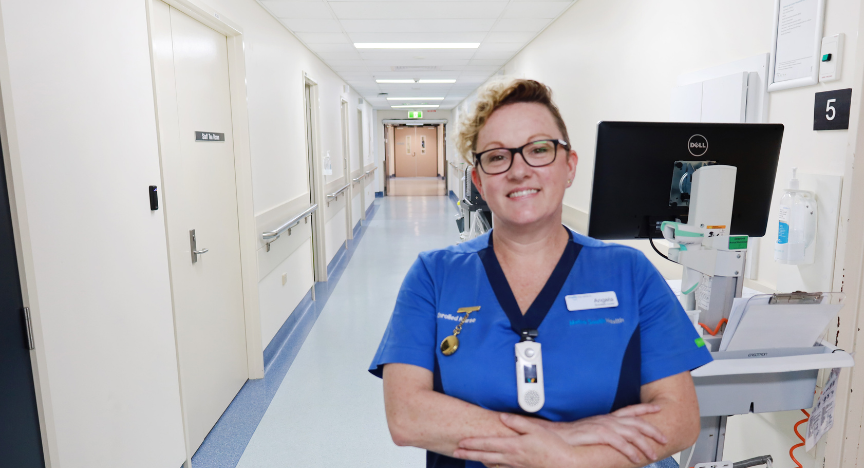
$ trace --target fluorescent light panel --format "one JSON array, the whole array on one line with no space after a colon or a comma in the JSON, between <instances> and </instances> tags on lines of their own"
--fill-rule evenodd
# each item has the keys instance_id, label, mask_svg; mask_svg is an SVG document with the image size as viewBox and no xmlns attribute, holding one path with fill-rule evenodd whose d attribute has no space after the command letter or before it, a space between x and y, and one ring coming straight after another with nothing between
<instances>
[{"instance_id":1,"label":"fluorescent light panel","mask_svg":"<svg viewBox=\"0 0 864 468\"><path fill-rule=\"evenodd\" d=\"M388 97L387 100L395 101L412 100L442 100L445 98L441 97Z\"/></svg>"},{"instance_id":2,"label":"fluorescent light panel","mask_svg":"<svg viewBox=\"0 0 864 468\"><path fill-rule=\"evenodd\" d=\"M440 106L438 105L394 105L390 107L393 108L437 108Z\"/></svg>"},{"instance_id":3,"label":"fluorescent light panel","mask_svg":"<svg viewBox=\"0 0 864 468\"><path fill-rule=\"evenodd\" d=\"M424 84L443 84L454 83L457 81L454 79L421 79L418 81L411 79L377 79L376 82L380 84L413 84L417 83Z\"/></svg>"},{"instance_id":4,"label":"fluorescent light panel","mask_svg":"<svg viewBox=\"0 0 864 468\"><path fill-rule=\"evenodd\" d=\"M354 46L359 49L474 49L479 48L480 43L354 43Z\"/></svg>"}]
</instances>

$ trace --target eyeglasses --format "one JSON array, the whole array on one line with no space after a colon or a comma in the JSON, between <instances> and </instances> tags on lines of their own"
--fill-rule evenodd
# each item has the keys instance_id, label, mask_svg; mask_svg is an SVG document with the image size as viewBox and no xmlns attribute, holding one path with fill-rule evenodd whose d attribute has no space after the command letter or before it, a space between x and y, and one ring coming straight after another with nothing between
<instances>
[{"instance_id":1,"label":"eyeglasses","mask_svg":"<svg viewBox=\"0 0 864 468\"><path fill-rule=\"evenodd\" d=\"M526 164L532 167L543 167L555 162L558 146L568 149L570 145L565 141L556 139L554 140L542 140L531 142L517 148L497 148L473 154L476 161L485 174L496 175L509 171L512 166L516 154L521 154Z\"/></svg>"}]
</instances>

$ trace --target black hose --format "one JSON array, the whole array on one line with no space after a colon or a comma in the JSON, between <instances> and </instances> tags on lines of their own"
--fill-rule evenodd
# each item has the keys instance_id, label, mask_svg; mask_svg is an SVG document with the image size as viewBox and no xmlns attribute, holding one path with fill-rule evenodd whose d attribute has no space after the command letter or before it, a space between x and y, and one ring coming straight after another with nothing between
<instances>
[{"instance_id":1,"label":"black hose","mask_svg":"<svg viewBox=\"0 0 864 468\"><path fill-rule=\"evenodd\" d=\"M649 233L648 237L650 245L656 253L665 259L676 264L679 263L672 260L666 255L665 255L658 250L653 242L653 239Z\"/></svg>"}]
</instances>

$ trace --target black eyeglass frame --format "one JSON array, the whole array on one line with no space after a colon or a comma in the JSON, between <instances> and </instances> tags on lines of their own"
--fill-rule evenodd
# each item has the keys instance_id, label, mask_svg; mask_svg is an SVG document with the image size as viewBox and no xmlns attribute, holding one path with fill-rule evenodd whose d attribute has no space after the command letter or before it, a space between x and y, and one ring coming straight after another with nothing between
<instances>
[{"instance_id":1,"label":"black eyeglass frame","mask_svg":"<svg viewBox=\"0 0 864 468\"><path fill-rule=\"evenodd\" d=\"M488 175L497 175L505 173L511 169L516 155L517 154L521 155L526 164L531 167L543 167L553 164L557 158L557 151L559 146L569 151L569 143L560 139L544 139L526 143L526 144L516 148L494 148L478 153L472 152L477 166L480 167L482 171ZM534 165L529 162L522 152L525 147L544 141L550 141L554 143L554 152L552 160L546 164ZM499 151L502 150L507 150L511 153L510 165L504 170L500 172L490 173L483 168L480 157L484 154L493 151Z\"/></svg>"}]
</instances>

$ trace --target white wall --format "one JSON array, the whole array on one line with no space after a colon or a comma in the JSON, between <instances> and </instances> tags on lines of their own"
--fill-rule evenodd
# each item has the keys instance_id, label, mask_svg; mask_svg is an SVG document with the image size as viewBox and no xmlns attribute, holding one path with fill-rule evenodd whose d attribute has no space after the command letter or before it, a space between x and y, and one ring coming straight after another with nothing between
<instances>
[{"instance_id":1,"label":"white wall","mask_svg":"<svg viewBox=\"0 0 864 468\"><path fill-rule=\"evenodd\" d=\"M770 51L773 8L771 1L717 0L695 2L684 0L660 0L649 2L614 0L580 0L504 67L503 75L536 79L552 87L580 161L574 185L565 196L565 204L584 212L588 212L597 122L603 120L669 121L671 91L678 75ZM844 68L842 79L836 82L770 93L768 121L785 124L785 133L775 188L774 207L786 184L791 166L797 166L803 172L844 175L848 131L816 132L812 130L814 92L853 87L854 64ZM777 464L792 466L787 449L798 441L792 432L793 423L802 417L800 411L767 415L736 416L730 420L726 451L730 461L771 452ZM846 32L846 57L856 57L859 0L832 0L827 3L824 35ZM768 231L762 245L756 286L770 290L776 288L778 267L773 261L772 239L776 237L777 214L772 209ZM666 275L675 274L655 254L649 250L648 255ZM812 466L814 456L799 450L795 456ZM777 432L764 436L767 427ZM460 105L470 103L470 97Z\"/></svg>"},{"instance_id":2,"label":"white wall","mask_svg":"<svg viewBox=\"0 0 864 468\"><path fill-rule=\"evenodd\" d=\"M253 0L207 0L210 5L243 28L246 59L251 154L252 158L254 207L258 217L271 210L276 210L308 192L305 127L303 98L303 72L318 83L319 148L322 158L329 151L332 159L333 175L323 177L325 185L343 179L340 108L342 98L348 102L349 152L352 170L358 169L361 160L357 130L357 109L362 109L365 116L372 108L366 101L358 105L359 94L350 88L344 93L345 82L306 48L289 31ZM260 311L264 348L270 342L275 324L281 325L304 295L288 292L281 284L281 272L288 272L290 284L307 286L312 264L293 251L272 252L268 255L280 255L281 265L271 273L279 277L277 281L261 276L259 284ZM346 239L346 230L326 228L326 246L341 245ZM280 218L288 219L302 209L292 206ZM332 248L325 253L328 261L336 254ZM323 214L328 208L321 203L319 208ZM276 297L283 298L285 302L273 302Z\"/></svg>"},{"instance_id":3,"label":"white wall","mask_svg":"<svg viewBox=\"0 0 864 468\"><path fill-rule=\"evenodd\" d=\"M37 349L34 353L45 441L50 467L113 466L135 467L178 466L186 459L183 442L163 211L151 212L146 194L147 185L161 185L145 2L80 1L45 7L37 3L0 0L2 43L0 49L0 85L8 133L6 141L21 238L21 253L25 274L25 299L34 314ZM341 158L340 99L344 97L350 104L349 118L356 119L358 93L341 89L344 82L253 0L205 0L244 31L247 100L256 216L301 201L308 189L304 129L302 71L319 83L320 147ZM258 271L261 326L265 346L311 284L311 261L307 242L298 242L293 250L280 249L267 271ZM342 229L329 229L332 243L341 244L345 237L344 220ZM341 177L341 164L334 164L334 178ZM285 287L280 283L283 271L291 277ZM371 105L359 104L371 118ZM348 126L355 139L358 125Z\"/></svg>"},{"instance_id":4,"label":"white wall","mask_svg":"<svg viewBox=\"0 0 864 468\"><path fill-rule=\"evenodd\" d=\"M50 467L118 466L133 467L178 466L185 460L167 259L166 235L162 211L150 212L146 186L161 185L144 2L86 1L53 4L50 9L33 3L2 0L0 83L7 126L9 151L21 239L26 286L24 302L31 307L36 325L36 370Z\"/></svg>"}]
</instances>

